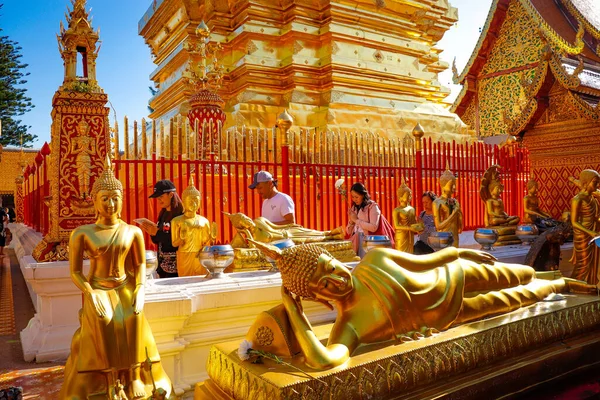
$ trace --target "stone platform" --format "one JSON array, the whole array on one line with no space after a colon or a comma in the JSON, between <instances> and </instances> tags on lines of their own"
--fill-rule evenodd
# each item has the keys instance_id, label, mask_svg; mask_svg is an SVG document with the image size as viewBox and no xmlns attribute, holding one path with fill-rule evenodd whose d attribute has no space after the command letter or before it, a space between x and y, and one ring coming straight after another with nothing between
<instances>
[{"instance_id":1,"label":"stone platform","mask_svg":"<svg viewBox=\"0 0 600 400\"><path fill-rule=\"evenodd\" d=\"M410 398L415 399L442 397L468 399L493 398L510 395L578 368L596 364L600 347L600 296L566 295L564 300L540 303L500 316L456 327L429 338L407 343L360 351L344 365L325 371L315 371L304 366L301 356L287 361L318 380L309 378L289 368L267 360L261 365L238 359L237 351L240 341L229 342L213 346L207 364L210 380L196 386L194 399L234 399L238 400L279 399L388 399ZM318 334L321 339L326 332L321 330Z\"/></svg>"},{"instance_id":2,"label":"stone platform","mask_svg":"<svg viewBox=\"0 0 600 400\"><path fill-rule=\"evenodd\" d=\"M164 366L174 383L177 394L192 391L195 384L208 378L205 365L212 344L242 339L257 315L281 303L281 274L267 271L254 272L234 273L224 280L208 280L201 277L175 278L147 281L145 312L153 331ZM69 354L72 335L79 326L77 314L81 306L81 293L71 281L68 262L38 263L31 257L31 251L42 238L40 234L20 224L11 224L14 247L36 311L35 315L21 334L24 357L27 361L45 362L65 360ZM336 314L317 303L305 302L305 310L314 325L326 324L334 321ZM522 263L528 250L529 246L507 246L491 252L503 262ZM573 244L563 246L563 264L560 270L568 277L572 268L568 262ZM461 241L465 246L479 248L467 231ZM88 272L89 263L86 259L83 272Z\"/></svg>"}]
</instances>

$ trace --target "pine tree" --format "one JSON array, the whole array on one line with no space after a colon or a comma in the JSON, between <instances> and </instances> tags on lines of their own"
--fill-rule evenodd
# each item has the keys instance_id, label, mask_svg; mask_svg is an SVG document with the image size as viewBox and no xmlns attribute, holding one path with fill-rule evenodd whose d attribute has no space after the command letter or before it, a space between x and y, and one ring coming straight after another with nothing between
<instances>
[{"instance_id":1,"label":"pine tree","mask_svg":"<svg viewBox=\"0 0 600 400\"><path fill-rule=\"evenodd\" d=\"M26 96L26 90L23 86L27 81L23 78L30 74L23 71L29 65L21 63L21 47L7 36L0 36L0 119L2 123L2 134L0 141L1 145L9 145L20 146L22 137L23 146L30 147L26 145L32 142L38 137L28 132L30 126L24 125L18 117L31 110L34 106L31 102L30 98Z\"/></svg>"}]
</instances>

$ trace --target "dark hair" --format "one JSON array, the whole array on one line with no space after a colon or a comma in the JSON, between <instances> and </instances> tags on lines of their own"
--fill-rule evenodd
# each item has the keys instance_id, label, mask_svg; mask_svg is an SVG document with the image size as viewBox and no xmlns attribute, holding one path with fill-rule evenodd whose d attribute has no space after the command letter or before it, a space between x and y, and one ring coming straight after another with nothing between
<instances>
[{"instance_id":1,"label":"dark hair","mask_svg":"<svg viewBox=\"0 0 600 400\"><path fill-rule=\"evenodd\" d=\"M181 199L177 193L178 192L173 192L172 191L173 195L171 198L171 212L175 215L179 215L183 214L183 204ZM158 219L160 220L162 216L166 211L166 208L163 208L159 213Z\"/></svg>"},{"instance_id":2,"label":"dark hair","mask_svg":"<svg viewBox=\"0 0 600 400\"><path fill-rule=\"evenodd\" d=\"M422 198L426 197L430 198L431 201L434 201L437 197L435 193L431 191L427 191L423 193Z\"/></svg>"},{"instance_id":3,"label":"dark hair","mask_svg":"<svg viewBox=\"0 0 600 400\"><path fill-rule=\"evenodd\" d=\"M371 201L370 195L369 194L366 188L362 183L358 182L352 185L350 190L363 196L363 200L361 204L357 206L354 202L352 206L357 212L358 212L368 205Z\"/></svg>"}]
</instances>

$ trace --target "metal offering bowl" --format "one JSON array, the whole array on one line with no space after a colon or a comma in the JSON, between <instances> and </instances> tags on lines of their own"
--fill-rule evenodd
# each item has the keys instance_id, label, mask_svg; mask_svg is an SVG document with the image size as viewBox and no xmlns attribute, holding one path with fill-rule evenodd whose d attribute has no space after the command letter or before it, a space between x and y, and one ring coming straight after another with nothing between
<instances>
[{"instance_id":1,"label":"metal offering bowl","mask_svg":"<svg viewBox=\"0 0 600 400\"><path fill-rule=\"evenodd\" d=\"M515 234L522 242L525 245L530 244L537 238L539 234L539 230L535 225L529 224L522 225L518 225L516 229Z\"/></svg>"},{"instance_id":2,"label":"metal offering bowl","mask_svg":"<svg viewBox=\"0 0 600 400\"><path fill-rule=\"evenodd\" d=\"M485 228L478 228L474 233L474 237L475 241L481 245L481 249L489 251L492 250L492 245L496 242L498 238L498 234L495 229Z\"/></svg>"},{"instance_id":3,"label":"metal offering bowl","mask_svg":"<svg viewBox=\"0 0 600 400\"><path fill-rule=\"evenodd\" d=\"M431 247L435 250L439 250L448 247L452 245L454 240L452 232L431 232L428 238L428 242Z\"/></svg>"},{"instance_id":4,"label":"metal offering bowl","mask_svg":"<svg viewBox=\"0 0 600 400\"><path fill-rule=\"evenodd\" d=\"M375 248L392 248L391 242L389 237L385 235L368 235L364 237L363 248L365 253Z\"/></svg>"},{"instance_id":5,"label":"metal offering bowl","mask_svg":"<svg viewBox=\"0 0 600 400\"><path fill-rule=\"evenodd\" d=\"M234 259L234 251L231 245L225 244L227 245L221 245L205 246L199 254L198 257L201 264L209 271L209 275L206 277L215 278L222 278L227 276L222 272L230 265L231 265Z\"/></svg>"},{"instance_id":6,"label":"metal offering bowl","mask_svg":"<svg viewBox=\"0 0 600 400\"><path fill-rule=\"evenodd\" d=\"M157 253L154 251L150 250L146 250L145 252L146 264L146 269L145 274L148 280L149 279L153 279L153 275L156 270L157 270L158 264Z\"/></svg>"}]
</instances>

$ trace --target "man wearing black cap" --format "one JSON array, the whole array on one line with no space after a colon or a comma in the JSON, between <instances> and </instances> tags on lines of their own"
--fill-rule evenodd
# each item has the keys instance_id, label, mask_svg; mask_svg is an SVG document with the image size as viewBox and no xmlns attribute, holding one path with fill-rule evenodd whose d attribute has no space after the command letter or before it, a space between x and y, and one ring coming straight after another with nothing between
<instances>
[{"instance_id":1,"label":"man wearing black cap","mask_svg":"<svg viewBox=\"0 0 600 400\"><path fill-rule=\"evenodd\" d=\"M262 217L277 225L295 224L295 206L293 200L289 195L282 193L277 190L277 180L273 179L272 175L266 171L260 171L254 174L253 181L249 188L257 191L263 200L262 209Z\"/></svg>"}]
</instances>

